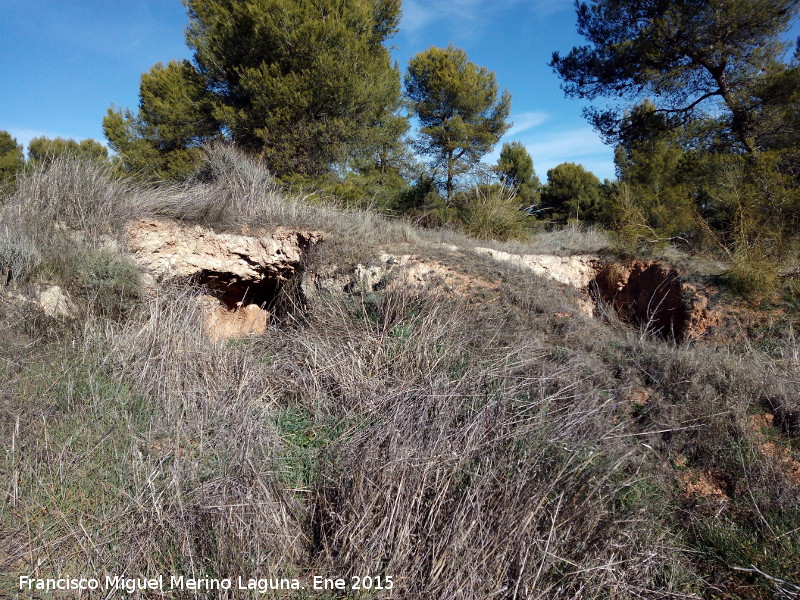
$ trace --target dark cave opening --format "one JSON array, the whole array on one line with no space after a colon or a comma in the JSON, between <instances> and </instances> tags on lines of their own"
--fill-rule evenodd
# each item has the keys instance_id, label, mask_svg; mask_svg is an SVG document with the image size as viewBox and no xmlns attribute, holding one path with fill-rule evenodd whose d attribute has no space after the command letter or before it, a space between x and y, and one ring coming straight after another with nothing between
<instances>
[{"instance_id":1,"label":"dark cave opening","mask_svg":"<svg viewBox=\"0 0 800 600\"><path fill-rule=\"evenodd\" d=\"M682 282L676 270L661 264L647 264L635 263L627 268L616 265L609 265L602 269L589 286L595 301L612 308L622 322L641 327L662 338L683 341L686 336L690 320L690 309L683 296Z\"/></svg>"},{"instance_id":2,"label":"dark cave opening","mask_svg":"<svg viewBox=\"0 0 800 600\"><path fill-rule=\"evenodd\" d=\"M206 291L208 295L216 297L230 312L251 305L255 305L269 312L270 321L279 323L289 318L296 318L307 310L307 304L300 285L301 273L294 269L286 269L282 271L265 272L260 280L245 279L228 272L204 270L192 277L192 283Z\"/></svg>"}]
</instances>

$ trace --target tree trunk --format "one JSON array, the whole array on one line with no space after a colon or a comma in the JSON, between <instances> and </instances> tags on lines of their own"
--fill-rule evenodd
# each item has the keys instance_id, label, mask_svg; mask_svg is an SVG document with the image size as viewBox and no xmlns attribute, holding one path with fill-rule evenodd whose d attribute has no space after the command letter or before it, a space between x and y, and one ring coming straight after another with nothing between
<instances>
[{"instance_id":1,"label":"tree trunk","mask_svg":"<svg viewBox=\"0 0 800 600\"><path fill-rule=\"evenodd\" d=\"M726 105L731 112L732 117L731 124L731 129L738 140L742 143L746 150L751 156L755 156L758 152L756 141L748 125L749 117L747 109L743 107L732 91L724 70L724 66L719 68L711 70L712 77L719 86L720 93Z\"/></svg>"},{"instance_id":2,"label":"tree trunk","mask_svg":"<svg viewBox=\"0 0 800 600\"><path fill-rule=\"evenodd\" d=\"M446 190L446 203L449 208L452 204L453 178L453 169L454 165L453 152L454 151L450 150L447 157L447 167Z\"/></svg>"}]
</instances>

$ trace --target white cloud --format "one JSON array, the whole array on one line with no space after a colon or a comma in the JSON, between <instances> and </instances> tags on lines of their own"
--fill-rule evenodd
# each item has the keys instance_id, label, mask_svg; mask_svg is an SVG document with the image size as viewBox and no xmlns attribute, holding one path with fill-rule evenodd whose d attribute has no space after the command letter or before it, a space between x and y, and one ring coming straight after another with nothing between
<instances>
[{"instance_id":1,"label":"white cloud","mask_svg":"<svg viewBox=\"0 0 800 600\"><path fill-rule=\"evenodd\" d=\"M538 173L543 179L548 170L564 162L573 162L581 164L601 178L614 178L613 149L602 141L598 134L591 127L582 127L561 131L552 132L539 139L525 143L526 148L533 158Z\"/></svg>"},{"instance_id":2,"label":"white cloud","mask_svg":"<svg viewBox=\"0 0 800 600\"><path fill-rule=\"evenodd\" d=\"M402 21L400 27L402 32L413 37L426 28L434 24L446 25L451 31L456 32L458 37L469 37L475 32L476 28L486 21L486 10L494 4L484 0L430 0L426 1L414 0L407 0L404 4ZM497 0L494 5L515 2L517 0Z\"/></svg>"},{"instance_id":3,"label":"white cloud","mask_svg":"<svg viewBox=\"0 0 800 600\"><path fill-rule=\"evenodd\" d=\"M480 26L488 26L494 16L502 9L527 10L539 18L544 18L559 12L573 9L573 0L536 0L532 2L523 0L407 0L403 5L403 14L401 30L412 35L434 23L442 21L464 33L468 33Z\"/></svg>"},{"instance_id":4,"label":"white cloud","mask_svg":"<svg viewBox=\"0 0 800 600\"><path fill-rule=\"evenodd\" d=\"M540 125L546 121L549 116L545 113L529 111L510 116L513 124L509 131L505 134L504 138L511 138Z\"/></svg>"},{"instance_id":5,"label":"white cloud","mask_svg":"<svg viewBox=\"0 0 800 600\"><path fill-rule=\"evenodd\" d=\"M590 127L581 127L572 129L551 132L539 141L525 143L529 151L539 156L547 156L555 159L586 156L610 149L602 141L598 134Z\"/></svg>"}]
</instances>

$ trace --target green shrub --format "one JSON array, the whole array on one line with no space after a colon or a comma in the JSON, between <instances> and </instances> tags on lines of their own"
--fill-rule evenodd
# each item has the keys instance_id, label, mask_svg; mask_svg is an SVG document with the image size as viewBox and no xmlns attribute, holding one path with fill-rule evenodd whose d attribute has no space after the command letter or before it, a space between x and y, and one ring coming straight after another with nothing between
<instances>
[{"instance_id":1,"label":"green shrub","mask_svg":"<svg viewBox=\"0 0 800 600\"><path fill-rule=\"evenodd\" d=\"M761 293L768 293L775 290L778 282L777 271L775 264L767 259L744 255L734 256L730 267L724 276L725 283L732 291L745 297L752 297Z\"/></svg>"}]
</instances>

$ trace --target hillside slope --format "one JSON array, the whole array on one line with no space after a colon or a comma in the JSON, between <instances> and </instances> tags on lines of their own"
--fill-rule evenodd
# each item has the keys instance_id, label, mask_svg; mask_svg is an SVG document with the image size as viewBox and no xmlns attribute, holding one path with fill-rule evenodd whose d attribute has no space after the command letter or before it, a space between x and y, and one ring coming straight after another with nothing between
<instances>
[{"instance_id":1,"label":"hillside slope","mask_svg":"<svg viewBox=\"0 0 800 600\"><path fill-rule=\"evenodd\" d=\"M173 590L167 597L384 598L768 598L796 596L800 582L799 354L791 329L776 323L761 343L726 336L676 342L671 328L616 315L615 309L586 311L587 297L579 287L534 272L525 264L488 255L603 256L608 244L601 234L572 231L539 235L526 245L487 245L450 232L423 231L376 215L311 205L284 195L262 168L226 149L211 156L203 178L179 188L150 188L112 179L98 168L64 161L30 175L0 208L0 262L6 277L0 292L0 439L4 440L0 471L0 597L51 597L19 589L19 577L184 575L209 579L295 577L309 587L314 577L379 576L382 590ZM145 269L129 230L135 221L167 223L206 235L268 239L277 232L314 232L314 240L280 269L263 269L238 252L254 279L203 262L193 271ZM206 294L225 312L253 303L269 314L265 326L244 337L209 336L208 313L197 306ZM42 310L37 295L57 285L66 296L64 312ZM105 590L80 597L128 597L127 592Z\"/></svg>"}]
</instances>

